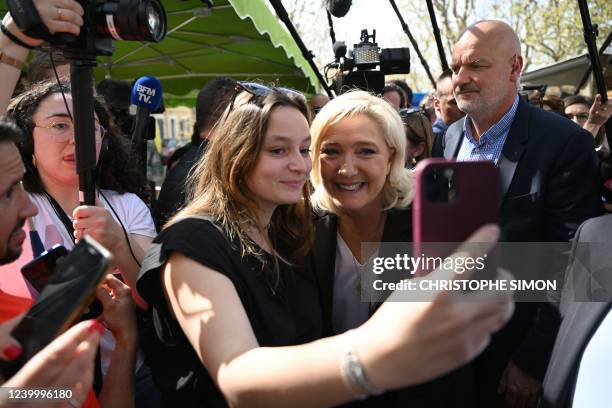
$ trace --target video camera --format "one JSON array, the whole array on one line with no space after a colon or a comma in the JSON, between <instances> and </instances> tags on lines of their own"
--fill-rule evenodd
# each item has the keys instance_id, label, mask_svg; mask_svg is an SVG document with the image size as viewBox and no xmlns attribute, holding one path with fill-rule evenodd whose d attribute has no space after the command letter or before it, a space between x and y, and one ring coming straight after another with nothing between
<instances>
[{"instance_id":1,"label":"video camera","mask_svg":"<svg viewBox=\"0 0 612 408\"><path fill-rule=\"evenodd\" d=\"M7 0L8 8L18 27L27 35L45 40L53 47L64 50L66 57L72 59L99 55L110 56L114 52L113 40L124 40L158 42L164 38L166 33L166 13L160 0L78 0L85 11L83 18L84 22L79 36L63 33L51 34L39 16L31 0Z\"/></svg>"},{"instance_id":2,"label":"video camera","mask_svg":"<svg viewBox=\"0 0 612 408\"><path fill-rule=\"evenodd\" d=\"M409 48L380 48L376 42L376 30L370 35L367 29L362 29L359 44L354 44L353 49L346 58L347 49L344 42L336 42L333 47L337 65L341 71L335 80L335 91L339 94L351 88L357 88L378 93L382 92L385 82L385 75L394 74L406 74L410 72L410 55Z\"/></svg>"},{"instance_id":3,"label":"video camera","mask_svg":"<svg viewBox=\"0 0 612 408\"><path fill-rule=\"evenodd\" d=\"M20 30L31 37L46 40L52 47L61 49L65 57L70 60L70 78L72 93L72 114L74 121L76 168L79 178L79 195L81 204L95 205L95 185L97 162L94 129L93 67L97 65L96 56L111 56L114 50L113 40L124 40L158 42L165 37L167 30L167 21L164 8L160 0L77 0L84 10L83 23L79 36L63 33L51 34L38 13L32 0L7 0L7 5L12 16ZM58 19L61 19L61 8L58 8Z\"/></svg>"}]
</instances>

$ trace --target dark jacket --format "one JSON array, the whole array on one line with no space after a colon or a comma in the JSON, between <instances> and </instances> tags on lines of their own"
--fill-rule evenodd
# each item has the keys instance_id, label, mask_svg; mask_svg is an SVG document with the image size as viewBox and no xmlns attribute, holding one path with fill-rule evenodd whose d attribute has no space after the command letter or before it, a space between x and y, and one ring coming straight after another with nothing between
<instances>
[{"instance_id":1,"label":"dark jacket","mask_svg":"<svg viewBox=\"0 0 612 408\"><path fill-rule=\"evenodd\" d=\"M319 287L320 301L323 314L323 330L325 336L335 335L332 328L333 287L334 282L336 247L338 220L337 216L331 213L322 212L314 215L314 223L315 243L312 253L311 261L313 264ZM383 232L382 242L412 242L412 215L410 210L391 209L388 213Z\"/></svg>"},{"instance_id":2,"label":"dark jacket","mask_svg":"<svg viewBox=\"0 0 612 408\"><path fill-rule=\"evenodd\" d=\"M466 407L474 405L470 395L473 376L471 372L472 367L464 367L435 380L419 385L385 393L380 396L348 404L353 407L421 407L442 408L451 406L458 407ZM318 213L314 217L315 242L310 261L316 275L322 314L324 336L330 336L335 334L332 326L333 292L337 238L338 219L336 215L329 213ZM382 242L412 242L412 213L410 209L403 210L393 209L388 211L383 233ZM375 312L377 304L371 309L371 313ZM406 307L410 309L410 303L406 303Z\"/></svg>"},{"instance_id":3,"label":"dark jacket","mask_svg":"<svg viewBox=\"0 0 612 408\"><path fill-rule=\"evenodd\" d=\"M159 231L170 217L176 213L185 203L186 196L185 191L187 177L203 153L208 141L203 141L199 146L192 143L185 146L180 157L171 159L172 167L169 162L168 170L164 181L161 188L157 202L157 213L154 218Z\"/></svg>"},{"instance_id":4,"label":"dark jacket","mask_svg":"<svg viewBox=\"0 0 612 408\"><path fill-rule=\"evenodd\" d=\"M593 137L570 120L528 104L521 100L498 162L500 172L502 199L500 213L501 241L514 242L565 242L571 239L578 226L587 219L601 214L602 208L598 192L598 176ZM479 374L477 381L484 393L483 406L491 406L502 373L510 359L533 378L542 379L548 363L559 324L558 315L552 305L541 303L518 303L513 316L508 324L493 337L491 344L476 362ZM444 158L451 159L457 157L463 138L464 117L450 126L446 132L443 147ZM511 271L524 266L525 259L512 259L502 258L502 264ZM566 266L567 258L551 258L550 269L560 271Z\"/></svg>"}]
</instances>

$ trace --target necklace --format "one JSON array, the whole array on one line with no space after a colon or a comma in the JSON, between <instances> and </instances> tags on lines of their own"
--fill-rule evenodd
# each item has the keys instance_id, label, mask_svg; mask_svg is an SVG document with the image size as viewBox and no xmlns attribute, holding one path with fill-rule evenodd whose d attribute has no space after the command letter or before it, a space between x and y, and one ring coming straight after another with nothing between
<instances>
[{"instance_id":1,"label":"necklace","mask_svg":"<svg viewBox=\"0 0 612 408\"><path fill-rule=\"evenodd\" d=\"M361 296L363 293L362 279L363 271L365 264L361 265L355 257L356 256L352 256L353 262L356 269L357 275L356 285L355 288L357 293Z\"/></svg>"},{"instance_id":2,"label":"necklace","mask_svg":"<svg viewBox=\"0 0 612 408\"><path fill-rule=\"evenodd\" d=\"M337 236L343 241L347 256L351 257L356 274L356 279L355 290L360 296L364 294L364 273L371 260L377 255L378 251L379 243L372 246L373 242L361 242L359 250L364 260L362 265L354 254L350 247L339 231ZM379 231L376 236L381 236L383 231ZM384 226L384 218L379 229ZM364 257L363 251L367 252Z\"/></svg>"}]
</instances>

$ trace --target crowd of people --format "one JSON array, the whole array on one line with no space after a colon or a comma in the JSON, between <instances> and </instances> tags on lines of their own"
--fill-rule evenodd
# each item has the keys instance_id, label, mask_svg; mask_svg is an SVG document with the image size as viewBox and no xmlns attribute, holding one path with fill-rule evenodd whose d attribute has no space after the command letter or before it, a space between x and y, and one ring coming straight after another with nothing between
<instances>
[{"instance_id":1,"label":"crowd of people","mask_svg":"<svg viewBox=\"0 0 612 408\"><path fill-rule=\"evenodd\" d=\"M499 168L502 194L499 225L486 225L474 232L456 254L483 256L499 242L566 242L572 239L610 242L598 166L606 151L604 123L610 118L612 104L580 97L566 97L562 115L546 112L519 97L519 81L523 63L519 38L508 24L488 19L467 27L453 47L451 70L440 75L428 109L412 108L412 92L403 81L388 82L381 95L355 89L331 99L319 94L309 100L296 90L222 77L209 81L196 98L196 126L190 143L174 154L153 212L148 205L144 177L130 159L129 140L117 124L116 109L100 98L95 99L96 205L81 205L75 161L75 138L68 70L56 75L37 65L26 88L16 88L28 51L42 42L23 34L7 13L0 36L0 117L0 263L13 265L30 243L23 227L37 232L45 249L60 243L69 250L87 234L113 254L113 270L94 293L102 308L97 319L81 321L55 339L1 385L18 389L70 389L70 398L51 401L46 406L128 407L273 406L353 406L480 407L595 406L609 400L609 386L589 379L601 372L592 362L612 360L604 346L612 318L609 299L590 308L565 298L558 303L514 303L511 291L468 293L433 292L427 301L403 303L391 291L366 300L364 272L374 254L365 252L362 245L411 241L415 165L428 157L491 161ZM0 360L17 360L24 349L10 334L35 299L0 291ZM32 1L48 30L78 34L83 21L81 4L68 0L55 4ZM580 314L591 316L586 334L576 342L572 331ZM501 261L496 277L507 280L517 260ZM465 273L439 268L426 278L453 279ZM2 390L0 407L24 405ZM577 266L570 255L568 271ZM566 268L559 258L550 264Z\"/></svg>"}]
</instances>

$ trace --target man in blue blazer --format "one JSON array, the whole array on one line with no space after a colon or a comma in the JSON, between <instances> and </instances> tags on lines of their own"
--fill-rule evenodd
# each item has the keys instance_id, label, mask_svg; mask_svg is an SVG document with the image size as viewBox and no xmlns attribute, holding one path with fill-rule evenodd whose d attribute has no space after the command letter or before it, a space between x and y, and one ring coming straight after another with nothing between
<instances>
[{"instance_id":1,"label":"man in blue blazer","mask_svg":"<svg viewBox=\"0 0 612 408\"><path fill-rule=\"evenodd\" d=\"M585 131L565 118L531 106L520 99L518 93L520 74L523 64L519 39L510 26L500 21L485 20L473 24L461 34L452 51L453 88L458 107L468 115L448 127L439 156L460 160L491 160L499 167L501 177L502 203L500 211L502 241L521 242L567 242L582 222L602 213L597 184L598 177L593 138ZM534 406L559 324L555 309L546 304L524 303L517 305L515 314L507 326L495 335L491 344L475 363L481 406L499 406L505 402L508 406ZM563 262L552 258L550 268L563 268ZM510 270L514 269L511 264L503 263Z\"/></svg>"}]
</instances>

